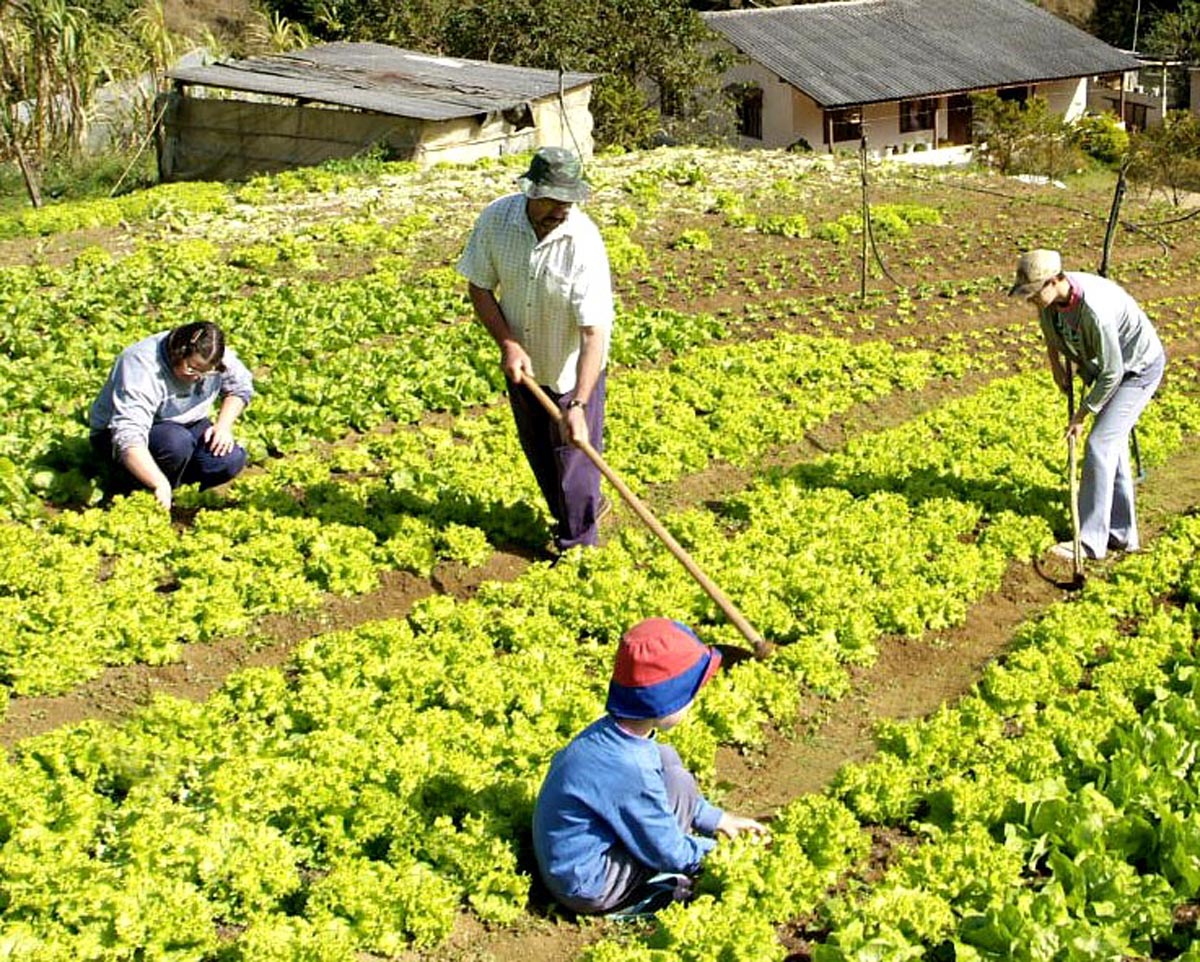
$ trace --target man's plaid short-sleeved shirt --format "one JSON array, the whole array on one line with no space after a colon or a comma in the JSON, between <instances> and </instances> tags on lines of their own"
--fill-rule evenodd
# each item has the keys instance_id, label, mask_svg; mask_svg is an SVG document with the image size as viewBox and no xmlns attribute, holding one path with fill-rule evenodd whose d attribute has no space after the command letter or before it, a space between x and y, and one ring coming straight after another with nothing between
<instances>
[{"instance_id":1,"label":"man's plaid short-sleeved shirt","mask_svg":"<svg viewBox=\"0 0 1200 962\"><path fill-rule=\"evenodd\" d=\"M480 214L456 270L472 284L495 293L510 329L530 357L537 382L561 394L574 389L580 344L579 329L587 327L609 332L614 314L610 268L604 244L594 223L578 207L572 207L565 221L539 243L526 214L524 194L512 194L493 202Z\"/></svg>"}]
</instances>

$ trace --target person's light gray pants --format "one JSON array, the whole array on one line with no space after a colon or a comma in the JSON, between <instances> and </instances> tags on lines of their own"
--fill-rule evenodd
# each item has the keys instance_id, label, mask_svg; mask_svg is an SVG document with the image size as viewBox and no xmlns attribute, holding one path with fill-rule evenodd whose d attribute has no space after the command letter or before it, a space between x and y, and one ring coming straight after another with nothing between
<instances>
[{"instance_id":1,"label":"person's light gray pants","mask_svg":"<svg viewBox=\"0 0 1200 962\"><path fill-rule=\"evenodd\" d=\"M1140 415L1161 382L1166 358L1161 356L1138 374L1127 375L1095 419L1087 439L1079 494L1080 540L1090 558L1103 558L1111 547L1136 551L1140 546L1136 522L1134 480L1130 465L1129 436Z\"/></svg>"}]
</instances>

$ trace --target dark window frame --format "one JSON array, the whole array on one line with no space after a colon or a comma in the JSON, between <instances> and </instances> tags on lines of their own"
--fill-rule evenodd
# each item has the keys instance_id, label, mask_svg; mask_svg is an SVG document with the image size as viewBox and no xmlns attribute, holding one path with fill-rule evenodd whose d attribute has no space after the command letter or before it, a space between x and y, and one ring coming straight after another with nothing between
<instances>
[{"instance_id":1,"label":"dark window frame","mask_svg":"<svg viewBox=\"0 0 1200 962\"><path fill-rule=\"evenodd\" d=\"M726 93L735 103L738 122L738 134L749 139L763 141L763 108L764 92L760 86L750 83L732 84L726 88Z\"/></svg>"},{"instance_id":2,"label":"dark window frame","mask_svg":"<svg viewBox=\"0 0 1200 962\"><path fill-rule=\"evenodd\" d=\"M899 129L901 133L910 133L930 130L934 129L936 116L937 98L919 98L900 101L899 112Z\"/></svg>"},{"instance_id":3,"label":"dark window frame","mask_svg":"<svg viewBox=\"0 0 1200 962\"><path fill-rule=\"evenodd\" d=\"M861 140L863 125L863 108L859 107L825 110L823 128L826 144Z\"/></svg>"}]
</instances>

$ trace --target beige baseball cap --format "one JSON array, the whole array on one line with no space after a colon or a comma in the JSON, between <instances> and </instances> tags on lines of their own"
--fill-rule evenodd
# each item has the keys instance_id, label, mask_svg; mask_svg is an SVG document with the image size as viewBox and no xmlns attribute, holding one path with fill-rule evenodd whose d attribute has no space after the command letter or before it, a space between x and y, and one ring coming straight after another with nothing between
<instances>
[{"instance_id":1,"label":"beige baseball cap","mask_svg":"<svg viewBox=\"0 0 1200 962\"><path fill-rule=\"evenodd\" d=\"M1015 282L1008 292L1010 296L1027 297L1037 291L1049 280L1059 275L1062 271L1061 255L1056 251L1045 249L1035 249L1022 254L1018 261Z\"/></svg>"}]
</instances>

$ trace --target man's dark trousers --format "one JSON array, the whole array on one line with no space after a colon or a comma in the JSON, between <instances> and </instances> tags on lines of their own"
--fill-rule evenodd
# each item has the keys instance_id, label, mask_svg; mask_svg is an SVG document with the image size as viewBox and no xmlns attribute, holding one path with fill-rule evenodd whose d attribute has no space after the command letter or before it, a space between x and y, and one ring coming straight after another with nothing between
<instances>
[{"instance_id":1,"label":"man's dark trousers","mask_svg":"<svg viewBox=\"0 0 1200 962\"><path fill-rule=\"evenodd\" d=\"M600 472L584 452L567 441L551 416L526 387L508 383L509 400L521 445L556 524L555 543L561 551L579 545L596 545L598 540L597 516L600 504ZM602 372L589 398L585 412L591 445L599 452L603 452L603 432L607 374ZM543 386L545 392L565 414L575 391L560 394Z\"/></svg>"}]
</instances>

